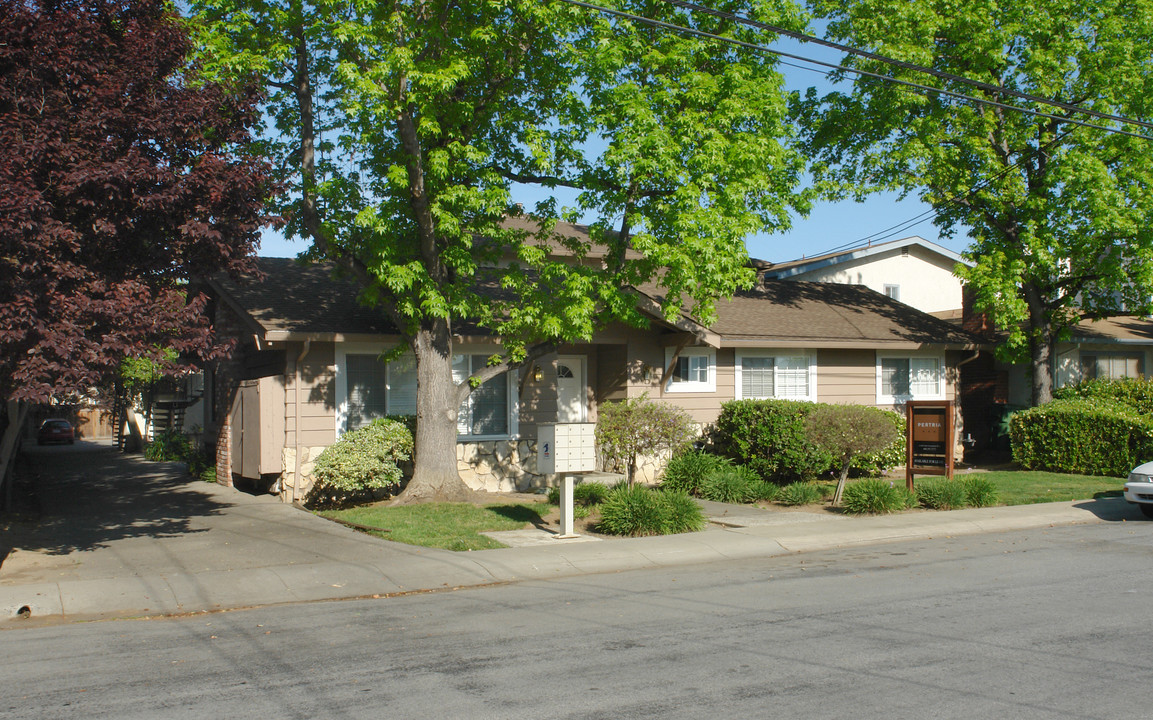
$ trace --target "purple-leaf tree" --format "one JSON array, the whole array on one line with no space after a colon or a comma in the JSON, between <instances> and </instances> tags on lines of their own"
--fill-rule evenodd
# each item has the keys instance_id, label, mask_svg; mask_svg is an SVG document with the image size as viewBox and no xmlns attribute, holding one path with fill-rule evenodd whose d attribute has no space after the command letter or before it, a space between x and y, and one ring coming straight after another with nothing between
<instances>
[{"instance_id":1,"label":"purple-leaf tree","mask_svg":"<svg viewBox=\"0 0 1153 720\"><path fill-rule=\"evenodd\" d=\"M204 313L205 298L187 292L189 280L218 271L250 271L270 182L264 160L238 152L255 120L253 91L197 82L196 68L186 62L191 48L180 18L164 3L153 0L0 0L0 253L0 395L6 400L42 402L71 396L112 376L124 357L161 357L159 348L174 348L184 360L211 359L227 350L214 339Z\"/></svg>"}]
</instances>

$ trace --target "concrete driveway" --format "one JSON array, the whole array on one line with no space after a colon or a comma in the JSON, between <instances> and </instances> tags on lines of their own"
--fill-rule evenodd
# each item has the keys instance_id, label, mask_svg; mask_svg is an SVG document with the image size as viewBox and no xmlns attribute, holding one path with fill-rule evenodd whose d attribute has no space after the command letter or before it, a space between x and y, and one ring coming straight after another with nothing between
<instances>
[{"instance_id":1,"label":"concrete driveway","mask_svg":"<svg viewBox=\"0 0 1153 720\"><path fill-rule=\"evenodd\" d=\"M148 462L139 455L125 455L108 443L79 442L73 446L28 447L39 506L5 518L0 540L0 622L13 618L26 606L33 618L64 615L73 618L167 614L340 597L393 593L439 586L441 574L457 582L491 582L490 576L472 563L457 561L453 553L380 541L286 505L271 496L254 496L190 478L181 464Z\"/></svg>"}]
</instances>

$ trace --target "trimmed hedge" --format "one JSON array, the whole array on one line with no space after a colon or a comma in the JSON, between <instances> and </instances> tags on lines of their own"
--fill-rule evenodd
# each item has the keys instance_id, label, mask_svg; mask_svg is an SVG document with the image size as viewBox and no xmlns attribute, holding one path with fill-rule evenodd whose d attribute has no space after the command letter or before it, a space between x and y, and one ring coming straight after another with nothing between
<instances>
[{"instance_id":1,"label":"trimmed hedge","mask_svg":"<svg viewBox=\"0 0 1153 720\"><path fill-rule=\"evenodd\" d=\"M808 441L804 419L819 404L800 401L774 400L738 400L724 403L716 424L710 432L710 439L715 452L751 469L764 479L783 484L794 480L812 478L829 471L834 465L834 458ZM855 458L851 467L859 473L874 474L904 462L904 419L897 413L885 411L899 431L899 439L884 451Z\"/></svg>"},{"instance_id":2,"label":"trimmed hedge","mask_svg":"<svg viewBox=\"0 0 1153 720\"><path fill-rule=\"evenodd\" d=\"M1045 405L1014 414L1010 426L1010 437L1014 460L1024 468L1091 475L1125 477L1132 467L1153 457L1153 422L1135 409L1115 401L1096 399L1067 399L1054 401Z\"/></svg>"},{"instance_id":3,"label":"trimmed hedge","mask_svg":"<svg viewBox=\"0 0 1153 720\"><path fill-rule=\"evenodd\" d=\"M1095 400L1114 401L1129 407L1145 415L1153 414L1153 380L1141 379L1120 379L1116 380L1094 379L1062 387L1053 392L1054 400Z\"/></svg>"}]
</instances>

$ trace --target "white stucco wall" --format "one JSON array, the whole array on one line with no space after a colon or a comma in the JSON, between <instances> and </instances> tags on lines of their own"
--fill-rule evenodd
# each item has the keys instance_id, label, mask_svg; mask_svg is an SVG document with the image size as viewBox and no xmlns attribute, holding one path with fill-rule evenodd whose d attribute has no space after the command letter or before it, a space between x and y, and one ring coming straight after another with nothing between
<instances>
[{"instance_id":1,"label":"white stucco wall","mask_svg":"<svg viewBox=\"0 0 1153 720\"><path fill-rule=\"evenodd\" d=\"M900 301L925 312L935 312L960 309L962 305L962 283L953 273L954 264L950 259L916 246L909 246L909 255L903 256L900 248L862 258L854 259L791 276L787 279L863 285L883 294L886 284L900 285Z\"/></svg>"}]
</instances>

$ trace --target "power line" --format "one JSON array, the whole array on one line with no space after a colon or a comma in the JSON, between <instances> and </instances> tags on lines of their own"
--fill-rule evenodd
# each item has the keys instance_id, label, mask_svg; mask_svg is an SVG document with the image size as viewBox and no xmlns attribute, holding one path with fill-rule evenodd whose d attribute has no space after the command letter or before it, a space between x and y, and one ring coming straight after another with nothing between
<instances>
[{"instance_id":1,"label":"power line","mask_svg":"<svg viewBox=\"0 0 1153 720\"><path fill-rule=\"evenodd\" d=\"M937 210L932 207L910 219L863 237L859 239L822 252L817 255L823 255L858 246L866 242L871 243L875 238L879 243L889 238L929 219L937 214ZM1018 169L1027 158L1023 157L1017 161L1009 165L991 177L981 181L966 191L949 197L943 201L945 205L952 204L969 197L987 188L1013 171ZM1050 140L1043 146L1035 150L1033 154L1038 153L1056 144L1068 135L1068 131Z\"/></svg>"},{"instance_id":2,"label":"power line","mask_svg":"<svg viewBox=\"0 0 1153 720\"><path fill-rule=\"evenodd\" d=\"M730 13L717 10L685 0L665 0L668 4L692 11L696 11L789 37L805 42L809 42L850 54L887 64L906 70L931 75L938 78L971 86L984 91L1026 100L1115 122L1153 129L1153 122L1138 120L1045 98L1031 94L904 61L849 46Z\"/></svg>"},{"instance_id":3,"label":"power line","mask_svg":"<svg viewBox=\"0 0 1153 720\"><path fill-rule=\"evenodd\" d=\"M578 0L560 0L565 3L660 28L791 59L900 85L925 93L933 93L978 104L1009 110L1037 117L1146 140L1152 139L1142 134L1078 120L1071 117L1047 113L989 99L976 97L953 91L925 85L843 65L821 61L816 59L779 50L759 44L726 37L700 30L642 16ZM1039 98L1034 101L1045 105L1059 107L1063 104ZM1153 128L1153 124L1121 118L1121 121ZM757 22L733 15L733 20L749 24ZM1070 106L1072 112L1096 114L1074 106ZM1001 90L996 86L988 87Z\"/></svg>"}]
</instances>

